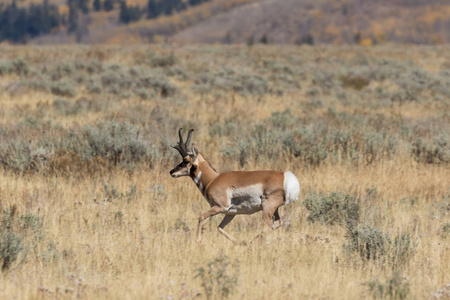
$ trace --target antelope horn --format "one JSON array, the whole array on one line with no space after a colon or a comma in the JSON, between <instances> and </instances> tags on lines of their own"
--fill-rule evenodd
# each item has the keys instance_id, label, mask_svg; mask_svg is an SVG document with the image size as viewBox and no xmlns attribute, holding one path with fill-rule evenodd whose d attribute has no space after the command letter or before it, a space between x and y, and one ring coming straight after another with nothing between
<instances>
[{"instance_id":1,"label":"antelope horn","mask_svg":"<svg viewBox=\"0 0 450 300\"><path fill-rule=\"evenodd\" d=\"M180 154L183 158L190 154L189 149L189 144L191 139L191 135L194 130L195 129L191 129L189 130L187 138L186 143L184 143L182 135L182 128L180 128L178 132L179 136L179 141L177 145L171 145L171 147L179 151Z\"/></svg>"},{"instance_id":2,"label":"antelope horn","mask_svg":"<svg viewBox=\"0 0 450 300\"><path fill-rule=\"evenodd\" d=\"M195 129L190 129L188 133L187 140L185 144L186 148L187 151L188 148L190 143L191 135L194 130Z\"/></svg>"},{"instance_id":3,"label":"antelope horn","mask_svg":"<svg viewBox=\"0 0 450 300\"><path fill-rule=\"evenodd\" d=\"M183 144L182 129L184 128L180 128L178 132L179 136L179 145L182 145Z\"/></svg>"},{"instance_id":4,"label":"antelope horn","mask_svg":"<svg viewBox=\"0 0 450 300\"><path fill-rule=\"evenodd\" d=\"M182 132L182 128L180 128L178 134L179 132L179 141L177 145L170 145L170 146L178 151L183 158L186 156L187 156L187 152L183 143Z\"/></svg>"}]
</instances>

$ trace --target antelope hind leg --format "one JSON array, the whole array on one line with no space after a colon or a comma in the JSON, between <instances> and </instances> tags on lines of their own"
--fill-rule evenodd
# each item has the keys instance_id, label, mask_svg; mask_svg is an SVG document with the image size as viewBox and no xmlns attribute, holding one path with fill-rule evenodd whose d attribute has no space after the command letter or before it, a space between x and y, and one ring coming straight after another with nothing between
<instances>
[{"instance_id":1,"label":"antelope hind leg","mask_svg":"<svg viewBox=\"0 0 450 300\"><path fill-rule=\"evenodd\" d=\"M283 223L279 215L278 209L277 209L274 214L273 216L274 218L272 226L272 230L274 230L280 227Z\"/></svg>"},{"instance_id":2,"label":"antelope hind leg","mask_svg":"<svg viewBox=\"0 0 450 300\"><path fill-rule=\"evenodd\" d=\"M269 228L275 229L281 226L282 223L278 212L278 208L280 207L282 202L278 201L277 201L273 198L271 199L276 201L267 201L268 205L263 206L263 231L252 240L251 243L252 243L256 240L263 240L265 235L269 230ZM272 224L272 219L274 216L276 224Z\"/></svg>"}]
</instances>

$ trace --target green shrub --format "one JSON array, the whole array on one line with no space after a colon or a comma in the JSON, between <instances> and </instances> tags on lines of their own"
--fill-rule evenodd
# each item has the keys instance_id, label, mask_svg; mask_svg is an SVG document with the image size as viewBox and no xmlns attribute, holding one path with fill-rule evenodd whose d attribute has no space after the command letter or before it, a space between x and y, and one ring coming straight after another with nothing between
<instances>
[{"instance_id":1,"label":"green shrub","mask_svg":"<svg viewBox=\"0 0 450 300\"><path fill-rule=\"evenodd\" d=\"M30 89L36 91L48 91L50 87L50 85L46 76L35 76L35 77L21 81Z\"/></svg>"},{"instance_id":2,"label":"green shrub","mask_svg":"<svg viewBox=\"0 0 450 300\"><path fill-rule=\"evenodd\" d=\"M305 94L306 92L306 95L311 97L316 96L320 94L320 90L316 87L313 87L306 89Z\"/></svg>"},{"instance_id":3,"label":"green shrub","mask_svg":"<svg viewBox=\"0 0 450 300\"><path fill-rule=\"evenodd\" d=\"M391 158L392 154L396 153L397 145L398 143L396 139L390 136L386 136L386 134L381 134L377 132L372 131L364 134L363 141L364 143L363 154L367 163L369 164L381 158L382 157Z\"/></svg>"},{"instance_id":4,"label":"green shrub","mask_svg":"<svg viewBox=\"0 0 450 300\"><path fill-rule=\"evenodd\" d=\"M100 78L102 83L103 88L116 88L113 90L118 90L129 89L134 87L134 79L130 76L125 68L121 66L112 66L102 73Z\"/></svg>"},{"instance_id":5,"label":"green shrub","mask_svg":"<svg viewBox=\"0 0 450 300\"><path fill-rule=\"evenodd\" d=\"M71 77L74 73L76 71L75 69L75 65L71 63L60 63L62 64L58 64L54 70L51 75L52 80L53 80L57 81L67 77Z\"/></svg>"},{"instance_id":6,"label":"green shrub","mask_svg":"<svg viewBox=\"0 0 450 300\"><path fill-rule=\"evenodd\" d=\"M248 72L243 73L239 73L232 69L228 68L206 72L199 74L195 79L192 89L197 91L203 94L210 93L220 90L238 93L242 95L252 95L261 96L268 93L272 93L276 92L270 88L268 80L265 76Z\"/></svg>"},{"instance_id":7,"label":"green shrub","mask_svg":"<svg viewBox=\"0 0 450 300\"><path fill-rule=\"evenodd\" d=\"M416 244L411 239L410 234L406 232L402 232L398 234L393 238L387 233L382 232L379 228L365 224L361 224L357 226L347 226L347 235L346 233L347 242L343 245L344 251L348 254L355 252L365 261L371 260L385 263L395 270L402 267L408 263L415 253Z\"/></svg>"},{"instance_id":8,"label":"green shrub","mask_svg":"<svg viewBox=\"0 0 450 300\"><path fill-rule=\"evenodd\" d=\"M211 124L210 123L209 132L210 136L212 137L219 136L217 137L230 136L234 136L238 134L242 130L241 125L242 125L240 120L234 117L230 117L232 118L227 118L223 123L215 122Z\"/></svg>"},{"instance_id":9,"label":"green shrub","mask_svg":"<svg viewBox=\"0 0 450 300\"><path fill-rule=\"evenodd\" d=\"M343 225L351 223L356 225L359 221L360 217L360 209L359 200L357 197L337 192L331 192L329 195L325 194L320 194L316 192L313 192L306 196L304 201L305 207L309 210L308 221L313 223L316 222L320 222L327 225Z\"/></svg>"},{"instance_id":10,"label":"green shrub","mask_svg":"<svg viewBox=\"0 0 450 300\"><path fill-rule=\"evenodd\" d=\"M244 141L240 140L235 143L228 144L223 146L220 151L222 154L228 157L238 160L241 167L244 167L247 161L252 150L252 146L248 141Z\"/></svg>"},{"instance_id":11,"label":"green shrub","mask_svg":"<svg viewBox=\"0 0 450 300\"><path fill-rule=\"evenodd\" d=\"M123 219L124 215L122 211L118 211L114 213L114 220L117 225L121 226L123 223Z\"/></svg>"},{"instance_id":12,"label":"green shrub","mask_svg":"<svg viewBox=\"0 0 450 300\"><path fill-rule=\"evenodd\" d=\"M70 100L59 98L55 98L53 104L53 106L58 113L65 115L74 115L89 110L92 106L92 102L85 98L81 98L77 100L74 102Z\"/></svg>"},{"instance_id":13,"label":"green shrub","mask_svg":"<svg viewBox=\"0 0 450 300\"><path fill-rule=\"evenodd\" d=\"M264 77L256 75L249 75L243 74L237 78L233 85L233 91L240 92L244 94L249 94L256 95L260 96L270 92L267 80Z\"/></svg>"},{"instance_id":14,"label":"green shrub","mask_svg":"<svg viewBox=\"0 0 450 300\"><path fill-rule=\"evenodd\" d=\"M312 84L317 88L321 88L322 92L327 93L334 87L336 86L336 74L333 72L321 70L316 70L312 75Z\"/></svg>"},{"instance_id":15,"label":"green shrub","mask_svg":"<svg viewBox=\"0 0 450 300\"><path fill-rule=\"evenodd\" d=\"M246 120L238 115L232 118L227 119L222 123L211 124L210 135L229 136L232 140L238 135L245 145L231 144L222 147L222 152L237 159L241 156L237 150L243 146L249 149L248 153L257 159L262 158L273 159L286 154L291 155L302 160L305 165L314 166L319 166L327 161L333 162L348 161L354 164L362 163L361 158L364 158L364 162L369 163L383 159L391 159L403 145L400 143L407 143L412 133L404 133L405 139L400 141L399 131L403 128L398 123L381 116L377 116L369 118L361 115L355 115L330 109L327 114L325 121L310 120L306 126L305 121L289 110L278 112L273 112L271 116L261 121Z\"/></svg>"},{"instance_id":16,"label":"green shrub","mask_svg":"<svg viewBox=\"0 0 450 300\"><path fill-rule=\"evenodd\" d=\"M0 62L0 76L4 76L10 74L12 71L12 67L10 62Z\"/></svg>"},{"instance_id":17,"label":"green shrub","mask_svg":"<svg viewBox=\"0 0 450 300\"><path fill-rule=\"evenodd\" d=\"M288 132L283 136L282 142L283 148L287 150L291 155L302 158L306 165L319 166L325 161L328 156L328 151L327 151L323 133L321 132L322 128L317 127L315 128L299 128L295 130Z\"/></svg>"},{"instance_id":18,"label":"green shrub","mask_svg":"<svg viewBox=\"0 0 450 300\"><path fill-rule=\"evenodd\" d=\"M23 58L19 57L10 61L2 62L0 62L0 76L12 74L15 74L19 76L24 76L28 74L29 74L30 70L27 63Z\"/></svg>"},{"instance_id":19,"label":"green shrub","mask_svg":"<svg viewBox=\"0 0 450 300\"><path fill-rule=\"evenodd\" d=\"M443 195L442 199L433 199L433 200L430 206L430 217L434 219L447 219L450 214L450 194L446 194L448 195Z\"/></svg>"},{"instance_id":20,"label":"green shrub","mask_svg":"<svg viewBox=\"0 0 450 300\"><path fill-rule=\"evenodd\" d=\"M88 126L83 129L83 134L86 138L89 148L90 156L108 157L117 165L122 159L129 162L134 161L139 161L143 159L147 156L147 146L139 136L139 128L126 122L122 123L111 121L109 122L101 123L96 126Z\"/></svg>"},{"instance_id":21,"label":"green shrub","mask_svg":"<svg viewBox=\"0 0 450 300\"><path fill-rule=\"evenodd\" d=\"M65 114L69 110L72 105L71 101L65 99L59 98L55 98L53 102L53 107L58 111Z\"/></svg>"},{"instance_id":22,"label":"green shrub","mask_svg":"<svg viewBox=\"0 0 450 300\"><path fill-rule=\"evenodd\" d=\"M408 196L404 197L399 201L403 204L404 204L411 206L415 206L419 202L419 198L416 196Z\"/></svg>"},{"instance_id":23,"label":"green shrub","mask_svg":"<svg viewBox=\"0 0 450 300\"><path fill-rule=\"evenodd\" d=\"M400 73L398 78L396 79L396 83L405 91L415 94L417 94L422 91L429 89L433 86L440 85L439 79L437 79L432 75L426 71L418 68L414 68L409 71L411 72Z\"/></svg>"},{"instance_id":24,"label":"green shrub","mask_svg":"<svg viewBox=\"0 0 450 300\"><path fill-rule=\"evenodd\" d=\"M113 185L107 184L105 181L103 188L104 186L104 197L110 201L114 199L119 199L117 198L121 197L121 193L120 193L115 185Z\"/></svg>"},{"instance_id":25,"label":"green shrub","mask_svg":"<svg viewBox=\"0 0 450 300\"><path fill-rule=\"evenodd\" d=\"M185 232L189 232L190 230L188 225L186 221L187 220L185 220L181 218L177 218L175 222L174 229L177 231L181 231L181 230Z\"/></svg>"},{"instance_id":26,"label":"green shrub","mask_svg":"<svg viewBox=\"0 0 450 300\"><path fill-rule=\"evenodd\" d=\"M30 171L36 171L46 163L51 157L53 153L51 150L43 147L32 147L29 143L25 143L21 141L16 141L9 144L6 149L0 149L0 163L4 168L13 170L14 171L22 173Z\"/></svg>"},{"instance_id":27,"label":"green shrub","mask_svg":"<svg viewBox=\"0 0 450 300\"><path fill-rule=\"evenodd\" d=\"M417 93L415 93L409 90L401 90L392 93L390 98L392 102L418 102L419 100Z\"/></svg>"},{"instance_id":28,"label":"green shrub","mask_svg":"<svg viewBox=\"0 0 450 300\"><path fill-rule=\"evenodd\" d=\"M2 271L8 270L14 262L18 260L19 255L23 255L26 254L25 247L22 235L15 232L17 229L17 210L15 205L10 209L1 209L0 222L0 261L2 264Z\"/></svg>"},{"instance_id":29,"label":"green shrub","mask_svg":"<svg viewBox=\"0 0 450 300\"><path fill-rule=\"evenodd\" d=\"M69 97L73 97L77 95L76 87L76 83L71 80L67 79L63 79L63 80L56 82L55 82L50 85L50 89L53 94L58 96Z\"/></svg>"},{"instance_id":30,"label":"green shrub","mask_svg":"<svg viewBox=\"0 0 450 300\"><path fill-rule=\"evenodd\" d=\"M378 280L374 280L367 283L368 288L371 296L375 299L387 299L385 298L394 299L407 299L410 292L410 285L408 281L397 272L395 272L392 278L388 279L383 283Z\"/></svg>"},{"instance_id":31,"label":"green shrub","mask_svg":"<svg viewBox=\"0 0 450 300\"><path fill-rule=\"evenodd\" d=\"M0 259L2 262L2 271L5 271L10 268L12 264L16 261L21 253L24 252L25 248L23 241L22 235L17 234L10 230L2 228L0 231Z\"/></svg>"},{"instance_id":32,"label":"green shrub","mask_svg":"<svg viewBox=\"0 0 450 300\"><path fill-rule=\"evenodd\" d=\"M389 259L390 264L393 269L397 269L407 264L414 254L415 252L416 244L412 241L409 233L405 232L401 232L393 238L393 242L390 246Z\"/></svg>"},{"instance_id":33,"label":"green shrub","mask_svg":"<svg viewBox=\"0 0 450 300\"><path fill-rule=\"evenodd\" d=\"M442 226L441 231L441 236L444 238L450 238L450 222L446 223L446 224Z\"/></svg>"},{"instance_id":34,"label":"green shrub","mask_svg":"<svg viewBox=\"0 0 450 300\"><path fill-rule=\"evenodd\" d=\"M120 165L132 171L136 162L146 162L151 163L152 158L159 156L159 148L155 144L149 144L148 133L138 126L125 122L121 123L112 121L68 129L54 127L50 124L33 119L28 119L21 122L14 128L0 130L4 142L0 144L0 164L3 168L22 173L38 171L53 171L84 170L92 163L98 167L107 167ZM59 113L70 114L78 113L91 108L92 102L82 98L74 102L62 99L55 99L54 106ZM24 128L30 133L30 141L24 142L22 137L15 133Z\"/></svg>"},{"instance_id":35,"label":"green shrub","mask_svg":"<svg viewBox=\"0 0 450 300\"><path fill-rule=\"evenodd\" d=\"M235 293L238 282L239 271L237 262L231 264L227 256L220 256L208 263L206 267L201 267L195 270L195 278L199 279L204 292L207 299L222 298L227 298L231 296Z\"/></svg>"},{"instance_id":36,"label":"green shrub","mask_svg":"<svg viewBox=\"0 0 450 300\"><path fill-rule=\"evenodd\" d=\"M23 214L19 214L15 205L10 208L0 208L0 261L2 264L2 271L6 271L16 262L21 258L20 262L25 262L28 255L30 254L35 256L35 258L44 262L51 261L56 261L59 257L59 253L54 242L47 240L43 228L43 221L41 217L30 213ZM43 242L47 250L41 250Z\"/></svg>"},{"instance_id":37,"label":"green shrub","mask_svg":"<svg viewBox=\"0 0 450 300\"><path fill-rule=\"evenodd\" d=\"M53 263L58 261L60 257L60 253L57 248L57 244L54 242L52 241L48 243L46 250L39 254L39 258L41 258L44 263Z\"/></svg>"},{"instance_id":38,"label":"green shrub","mask_svg":"<svg viewBox=\"0 0 450 300\"><path fill-rule=\"evenodd\" d=\"M103 188L104 186L104 198L110 201L117 200L126 200L128 203L133 200L136 199L137 195L137 189L136 185L131 185L129 191L125 192L120 192L116 186L112 184L109 184L105 182Z\"/></svg>"},{"instance_id":39,"label":"green shrub","mask_svg":"<svg viewBox=\"0 0 450 300\"><path fill-rule=\"evenodd\" d=\"M18 219L19 221L19 226L20 230L26 234L27 233L31 232L31 234L35 235L40 231L41 231L43 224L42 218L36 215L35 215L28 213L24 215L20 215Z\"/></svg>"},{"instance_id":40,"label":"green shrub","mask_svg":"<svg viewBox=\"0 0 450 300\"><path fill-rule=\"evenodd\" d=\"M344 245L344 250L348 253L354 252L358 253L363 260L380 260L384 261L389 250L389 246L391 242L389 234L383 233L380 229L364 224L356 226L348 226L347 236L347 241Z\"/></svg>"},{"instance_id":41,"label":"green shrub","mask_svg":"<svg viewBox=\"0 0 450 300\"><path fill-rule=\"evenodd\" d=\"M291 128L296 125L297 125L298 121L298 120L292 113L291 109L286 109L286 110L282 112L276 111L277 112L272 112L271 116L269 120L273 126L283 129Z\"/></svg>"},{"instance_id":42,"label":"green shrub","mask_svg":"<svg viewBox=\"0 0 450 300\"><path fill-rule=\"evenodd\" d=\"M178 67L169 67L166 72L167 76L174 77L177 79L182 81L186 81L191 78L192 75L190 73L183 69Z\"/></svg>"},{"instance_id":43,"label":"green shrub","mask_svg":"<svg viewBox=\"0 0 450 300\"><path fill-rule=\"evenodd\" d=\"M139 88L134 91L136 95L137 95L143 100L147 100L151 98L152 98L153 95L147 89L141 88Z\"/></svg>"},{"instance_id":44,"label":"green shrub","mask_svg":"<svg viewBox=\"0 0 450 300\"><path fill-rule=\"evenodd\" d=\"M332 153L335 159L339 159L339 153L341 158L345 160L345 159L349 158L350 154L352 153L351 150L355 150L358 146L353 142L353 132L348 131L343 129L343 130L332 129L330 132L328 132L325 138L327 151Z\"/></svg>"},{"instance_id":45,"label":"green shrub","mask_svg":"<svg viewBox=\"0 0 450 300\"><path fill-rule=\"evenodd\" d=\"M102 85L97 80L93 79L89 79L89 80L86 85L86 89L88 93L93 94L101 94L102 90Z\"/></svg>"},{"instance_id":46,"label":"green shrub","mask_svg":"<svg viewBox=\"0 0 450 300\"><path fill-rule=\"evenodd\" d=\"M419 162L431 164L436 163L446 163L450 162L450 135L446 133L435 136L432 142L426 140L420 137L412 144L412 154L415 160Z\"/></svg>"},{"instance_id":47,"label":"green shrub","mask_svg":"<svg viewBox=\"0 0 450 300\"><path fill-rule=\"evenodd\" d=\"M136 83L138 88L151 89L155 90L160 96L164 97L173 96L177 92L177 88L166 76L159 72L148 72L142 75L138 78Z\"/></svg>"},{"instance_id":48,"label":"green shrub","mask_svg":"<svg viewBox=\"0 0 450 300\"><path fill-rule=\"evenodd\" d=\"M173 52L167 55L149 55L148 61L147 62L150 66L155 67L169 67L173 66L177 63L177 59L176 55Z\"/></svg>"},{"instance_id":49,"label":"green shrub","mask_svg":"<svg viewBox=\"0 0 450 300\"><path fill-rule=\"evenodd\" d=\"M348 88L352 88L356 90L360 90L364 88L370 84L370 79L360 75L341 75L339 79L342 83L342 86Z\"/></svg>"},{"instance_id":50,"label":"green shrub","mask_svg":"<svg viewBox=\"0 0 450 300\"><path fill-rule=\"evenodd\" d=\"M102 62L98 60L94 59L87 62L87 63L85 66L86 71L90 74L99 74L104 71L104 67Z\"/></svg>"}]
</instances>

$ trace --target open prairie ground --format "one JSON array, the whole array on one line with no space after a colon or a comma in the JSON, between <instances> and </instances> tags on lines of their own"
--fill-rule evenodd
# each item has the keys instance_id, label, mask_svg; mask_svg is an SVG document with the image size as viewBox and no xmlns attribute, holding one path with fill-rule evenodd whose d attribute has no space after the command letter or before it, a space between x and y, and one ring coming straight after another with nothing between
<instances>
[{"instance_id":1,"label":"open prairie ground","mask_svg":"<svg viewBox=\"0 0 450 300\"><path fill-rule=\"evenodd\" d=\"M450 47L390 46L365 47L189 46L144 45L140 46L73 46L23 47L1 46L0 51L0 265L0 298L17 299L75 298L142 299L450 299ZM172 179L167 172L180 161L179 154L168 146L177 141L177 128L195 128L193 143L218 171L264 169L291 170L299 179L302 191L298 201L281 208L283 226L247 246L236 246L216 231L222 217L213 217L204 228L203 242L194 242L198 216L210 207L189 178ZM237 216L226 230L240 240L251 241L262 229L261 213L248 216Z\"/></svg>"}]
</instances>

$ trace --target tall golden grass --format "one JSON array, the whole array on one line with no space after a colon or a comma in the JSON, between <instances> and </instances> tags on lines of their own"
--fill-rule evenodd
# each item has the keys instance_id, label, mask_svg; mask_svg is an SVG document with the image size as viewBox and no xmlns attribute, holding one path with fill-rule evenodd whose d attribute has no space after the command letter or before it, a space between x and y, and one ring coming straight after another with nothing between
<instances>
[{"instance_id":1,"label":"tall golden grass","mask_svg":"<svg viewBox=\"0 0 450 300\"><path fill-rule=\"evenodd\" d=\"M196 94L191 88L191 83L174 80L183 94L178 101L157 97L146 102L135 97L117 100L103 111L68 116L59 114L52 107L53 96L47 92L24 91L15 93L5 88L0 97L0 113L2 126L13 124L36 114L40 106L47 109L44 117L64 127L94 123L106 119L126 120L125 111L132 106L148 111L160 105L173 115L200 124L192 139L198 148L218 171L237 169L266 169L291 170L298 178L302 189L299 201L282 208L281 213L285 226L269 233L263 241L257 241L245 247L232 244L215 230L222 218L214 216L205 227L202 243L195 243L195 230L198 216L210 208L189 178L172 179L168 173L179 158L174 150L174 160L156 160L149 169L144 163L132 171L118 167L95 173L81 173L73 174L34 172L22 174L6 169L0 172L0 203L3 210L8 212L16 206L16 216L33 215L42 219L42 225L38 233L24 235L27 256L20 255L8 270L0 273L0 297L22 299L71 298L94 299L191 299L195 298L268 299L362 299L374 297L368 286L372 281L387 282L395 275L393 269L375 261L363 261L356 255L348 255L342 250L346 239L346 228L307 222L308 212L302 202L305 196L313 191L328 193L335 191L363 196L367 189L376 189L378 196L370 207L362 207L363 218L374 219L382 230L393 232L407 231L416 245L414 256L397 272L409 288L408 299L426 299L450 282L450 246L448 237L442 235L442 227L449 222L450 170L448 163L428 164L415 161L407 152L401 151L390 159L383 159L370 164L353 164L347 161L322 163L318 168L307 165L300 159L286 154L273 161L249 159L244 168L219 152L221 141L207 134L211 124L240 114L243 118L264 120L273 112L291 108L294 115L307 113L323 119L329 106L354 113L361 103L346 105L325 101L324 107L308 112L303 111L308 100L303 90L314 85L306 82L302 91L261 97L226 94L221 100ZM105 61L132 65L135 57L148 47L80 47L75 49L60 47L39 48L7 47L1 51L9 58L24 56L31 65L40 60L48 63L103 53ZM300 48L256 47L251 55L279 58L285 55L316 55L319 50L343 59L363 52L367 55L403 60L420 58L423 69L433 69L434 57L441 49L404 48L404 52L389 48L370 50L366 48L349 48L341 51L330 48ZM234 56L224 55L231 48L216 46L188 46L181 48L169 47L177 56L180 64L193 70L208 63L200 54L233 64ZM422 101L364 110L368 114L398 114L411 120L441 115L438 104ZM262 230L262 217L259 213L248 216L238 216L226 229L241 240L251 240ZM4 88L18 79L14 75L0 77L0 83ZM173 135L163 137L169 141L176 141L177 128L173 127ZM208 265L215 261L219 261L209 275ZM231 290L223 291L227 279ZM92 97L81 91L78 97ZM200 276L200 268L206 269L206 275ZM323 95L324 99L332 99L334 95ZM168 51L163 47L151 51ZM407 202L416 196L415 203Z\"/></svg>"}]
</instances>

